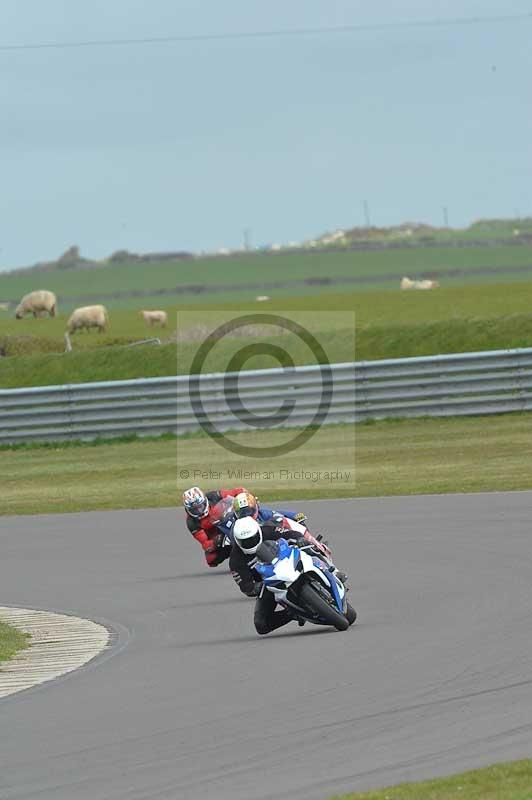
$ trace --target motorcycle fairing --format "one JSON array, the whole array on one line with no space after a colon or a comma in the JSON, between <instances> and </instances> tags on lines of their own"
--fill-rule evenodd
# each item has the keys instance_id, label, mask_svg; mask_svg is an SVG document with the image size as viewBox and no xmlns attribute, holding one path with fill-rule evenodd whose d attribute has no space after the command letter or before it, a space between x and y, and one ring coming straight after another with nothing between
<instances>
[{"instance_id":1,"label":"motorcycle fairing","mask_svg":"<svg viewBox=\"0 0 532 800\"><path fill-rule=\"evenodd\" d=\"M279 601L287 603L293 607L298 608L294 604L287 600L287 584L291 585L300 578L302 574L312 573L332 594L339 612L344 613L344 604L345 592L334 575L329 570L327 564L318 558L310 555L304 550L289 545L287 541L281 538L277 543L278 548L277 555L270 563L256 563L255 568L261 576L266 587L273 591ZM303 567L302 571L298 570L297 566L300 561ZM281 582L282 586L274 585Z\"/></svg>"}]
</instances>

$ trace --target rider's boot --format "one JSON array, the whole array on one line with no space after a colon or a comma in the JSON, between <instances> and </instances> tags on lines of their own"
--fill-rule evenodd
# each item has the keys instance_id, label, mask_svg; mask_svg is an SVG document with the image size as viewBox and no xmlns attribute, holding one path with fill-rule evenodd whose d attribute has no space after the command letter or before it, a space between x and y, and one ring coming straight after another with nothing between
<instances>
[{"instance_id":1,"label":"rider's boot","mask_svg":"<svg viewBox=\"0 0 532 800\"><path fill-rule=\"evenodd\" d=\"M307 620L297 614L294 609L290 609L291 616L294 621L297 621L299 627L300 627L304 626Z\"/></svg>"}]
</instances>

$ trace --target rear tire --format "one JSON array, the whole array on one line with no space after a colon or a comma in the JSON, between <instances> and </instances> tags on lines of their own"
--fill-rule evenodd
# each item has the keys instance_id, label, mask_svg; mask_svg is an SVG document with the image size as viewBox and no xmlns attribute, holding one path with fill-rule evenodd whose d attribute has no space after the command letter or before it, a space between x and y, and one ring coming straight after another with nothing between
<instances>
[{"instance_id":1,"label":"rear tire","mask_svg":"<svg viewBox=\"0 0 532 800\"><path fill-rule=\"evenodd\" d=\"M342 614L328 603L310 584L306 583L302 588L300 593L300 597L306 605L307 605L329 624L340 631L344 631L348 629L350 625L349 620Z\"/></svg>"}]
</instances>

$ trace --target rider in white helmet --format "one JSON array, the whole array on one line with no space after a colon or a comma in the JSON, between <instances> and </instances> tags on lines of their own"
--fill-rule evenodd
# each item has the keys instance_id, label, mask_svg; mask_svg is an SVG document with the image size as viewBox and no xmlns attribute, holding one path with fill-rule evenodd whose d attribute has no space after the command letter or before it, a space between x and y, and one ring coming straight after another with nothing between
<instances>
[{"instance_id":1,"label":"rider in white helmet","mask_svg":"<svg viewBox=\"0 0 532 800\"><path fill-rule=\"evenodd\" d=\"M306 621L295 616L293 612L287 609L275 611L277 603L273 594L267 591L263 592L260 574L254 569L257 559L255 554L263 541L276 541L281 538L294 540L297 546L309 548L309 540L278 524L278 520L271 519L261 525L253 516L246 516L236 520L233 527L234 546L229 557L229 564L233 577L244 594L251 597L257 597L254 614L254 623L258 634L266 634L297 618L298 625L304 625ZM330 570L345 582L346 575L338 571L330 559L326 559ZM322 559L324 554L316 552Z\"/></svg>"},{"instance_id":2,"label":"rider in white helmet","mask_svg":"<svg viewBox=\"0 0 532 800\"><path fill-rule=\"evenodd\" d=\"M253 516L247 516L236 520L233 527L233 533L235 545L232 549L229 560L229 565L233 576L241 591L248 596L257 597L254 613L254 623L258 634L266 634L282 626L295 619L294 613L286 609L276 612L275 609L277 604L273 594L267 591L261 593L262 584L259 575L254 569L257 549L264 540L278 540L284 533L283 529L276 526L274 521L268 521L261 526ZM299 624L305 624L302 619Z\"/></svg>"}]
</instances>

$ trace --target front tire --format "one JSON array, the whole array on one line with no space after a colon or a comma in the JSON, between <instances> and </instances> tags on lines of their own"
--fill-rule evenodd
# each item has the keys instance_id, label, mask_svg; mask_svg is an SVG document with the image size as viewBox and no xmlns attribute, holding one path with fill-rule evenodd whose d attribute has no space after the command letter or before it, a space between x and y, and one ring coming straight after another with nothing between
<instances>
[{"instance_id":1,"label":"front tire","mask_svg":"<svg viewBox=\"0 0 532 800\"><path fill-rule=\"evenodd\" d=\"M346 614L345 615L349 623L349 625L351 625L356 621L357 617L357 613L353 607L347 602Z\"/></svg>"},{"instance_id":2,"label":"front tire","mask_svg":"<svg viewBox=\"0 0 532 800\"><path fill-rule=\"evenodd\" d=\"M329 624L340 631L344 631L348 629L350 625L349 619L328 603L316 590L312 585L306 583L302 588L300 594L300 599Z\"/></svg>"}]
</instances>

